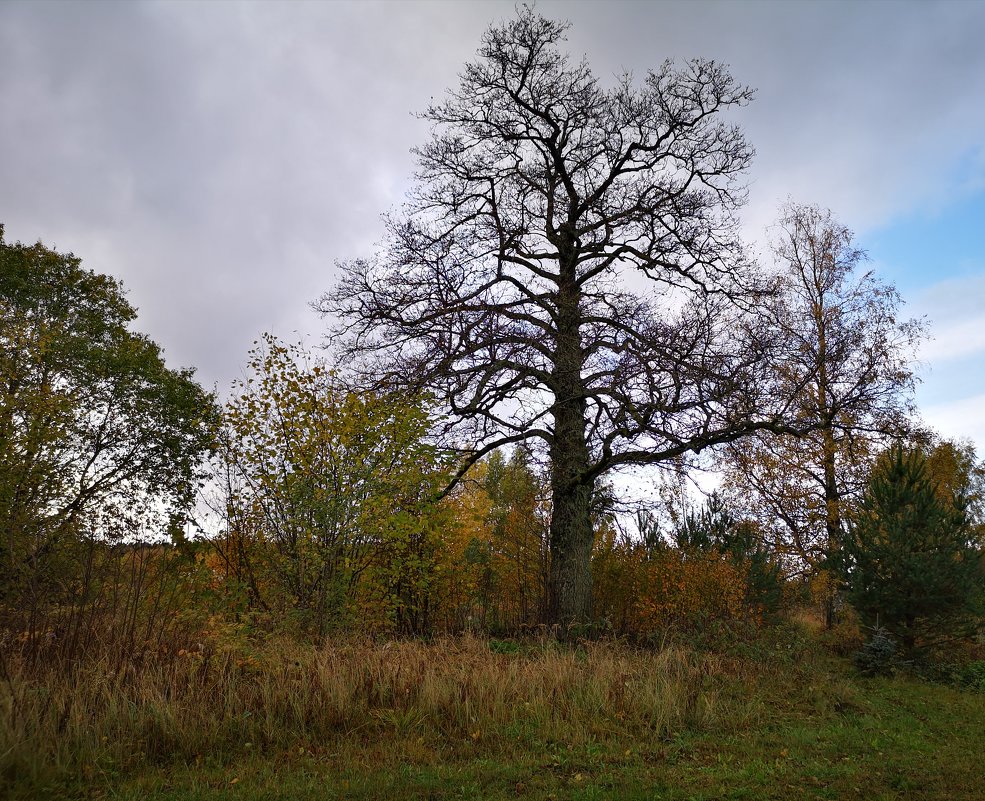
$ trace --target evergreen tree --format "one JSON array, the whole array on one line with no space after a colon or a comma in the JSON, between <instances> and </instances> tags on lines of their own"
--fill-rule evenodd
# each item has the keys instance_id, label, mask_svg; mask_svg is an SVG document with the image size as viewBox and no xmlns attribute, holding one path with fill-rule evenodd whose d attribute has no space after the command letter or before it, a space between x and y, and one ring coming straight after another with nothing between
<instances>
[{"instance_id":1,"label":"evergreen tree","mask_svg":"<svg viewBox=\"0 0 985 801\"><path fill-rule=\"evenodd\" d=\"M975 546L966 511L967 503L962 493L941 494L928 474L928 456L921 450L897 446L879 459L849 533L844 551L844 564L848 585L848 599L869 624L878 623L900 639L907 652L969 632L981 610L983 591L979 562L981 557Z\"/></svg>"}]
</instances>

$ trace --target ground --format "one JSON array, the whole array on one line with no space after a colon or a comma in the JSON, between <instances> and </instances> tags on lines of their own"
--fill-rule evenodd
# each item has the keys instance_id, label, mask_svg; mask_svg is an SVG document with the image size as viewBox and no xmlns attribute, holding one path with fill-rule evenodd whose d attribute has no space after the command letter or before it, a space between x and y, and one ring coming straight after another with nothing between
<instances>
[{"instance_id":1,"label":"ground","mask_svg":"<svg viewBox=\"0 0 985 801\"><path fill-rule=\"evenodd\" d=\"M977 801L985 796L981 752L985 729L985 693L901 675L878 678L859 677L849 661L790 631L755 643L737 642L712 654L670 644L653 651L614 644L508 646L479 639L351 645L313 651L307 657L228 662L206 674L203 661L166 674L184 693L159 693L162 679L146 675L139 695L121 685L129 700L110 715L102 709L114 703L89 703L77 689L75 707L88 709L90 735L41 756L4 757L4 798L195 799L625 799L928 799ZM74 734L74 711L62 714L62 738L84 737L81 718Z\"/></svg>"}]
</instances>

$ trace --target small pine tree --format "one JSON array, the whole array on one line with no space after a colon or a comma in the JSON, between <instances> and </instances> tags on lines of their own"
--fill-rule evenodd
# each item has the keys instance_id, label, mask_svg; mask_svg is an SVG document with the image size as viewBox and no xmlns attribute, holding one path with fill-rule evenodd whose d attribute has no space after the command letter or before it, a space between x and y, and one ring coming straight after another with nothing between
<instances>
[{"instance_id":1,"label":"small pine tree","mask_svg":"<svg viewBox=\"0 0 985 801\"><path fill-rule=\"evenodd\" d=\"M863 674L872 676L879 675L890 675L899 662L896 643L887 631L881 627L877 627L869 641L864 644L862 648L855 653L853 659L855 665Z\"/></svg>"},{"instance_id":2,"label":"small pine tree","mask_svg":"<svg viewBox=\"0 0 985 801\"><path fill-rule=\"evenodd\" d=\"M970 632L980 608L982 589L978 563L980 557L974 545L962 495L941 493L927 475L927 456L920 450L896 446L879 461L850 528L843 554L848 599L867 623L878 623L898 638L907 652Z\"/></svg>"}]
</instances>

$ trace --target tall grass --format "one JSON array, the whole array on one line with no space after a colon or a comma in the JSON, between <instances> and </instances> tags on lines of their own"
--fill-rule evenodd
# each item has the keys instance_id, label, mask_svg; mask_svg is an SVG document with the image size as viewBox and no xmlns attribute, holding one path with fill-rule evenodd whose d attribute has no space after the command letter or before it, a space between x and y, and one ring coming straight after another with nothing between
<instances>
[{"instance_id":1,"label":"tall grass","mask_svg":"<svg viewBox=\"0 0 985 801\"><path fill-rule=\"evenodd\" d=\"M759 721L766 713L754 687L762 677L747 663L670 646L658 651L640 651L601 642L574 648L544 642L510 654L494 653L487 641L465 637L432 642L335 641L319 648L300 646L290 641L269 643L255 654L204 647L131 663L122 671L106 658L76 665L72 671L42 670L11 654L6 657L0 685L0 786L36 786L103 773L118 774L153 765L227 759L251 748L269 750L325 746L341 738L404 739L411 736L451 741L531 738L576 743L616 731L666 738L685 726L735 730Z\"/></svg>"}]
</instances>

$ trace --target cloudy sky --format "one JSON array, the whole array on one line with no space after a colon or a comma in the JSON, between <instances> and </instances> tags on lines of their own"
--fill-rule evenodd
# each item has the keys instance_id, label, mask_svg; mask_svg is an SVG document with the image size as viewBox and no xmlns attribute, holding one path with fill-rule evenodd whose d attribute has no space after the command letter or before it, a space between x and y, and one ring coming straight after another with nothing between
<instances>
[{"instance_id":1,"label":"cloudy sky","mask_svg":"<svg viewBox=\"0 0 985 801\"><path fill-rule=\"evenodd\" d=\"M139 328L163 345L171 365L196 366L203 384L225 390L241 372L250 344L262 331L317 340L323 325L307 306L333 283L335 260L370 255L382 232L378 215L400 204L414 165L408 149L426 139L427 127L411 115L453 84L488 23L513 15L513 2L16 2L0 0L0 215L9 241L37 241L81 256L89 268L122 278L140 312ZM902 291L909 315L929 317L935 338L924 347L918 401L926 419L946 435L972 437L985 452L985 46L985 2L545 2L537 10L572 22L568 45L604 78L628 68L640 76L666 58L707 57L726 62L739 80L757 88L757 100L737 117L757 151L744 218L748 238L758 238L785 198L828 206L855 231L879 276Z\"/></svg>"}]
</instances>

